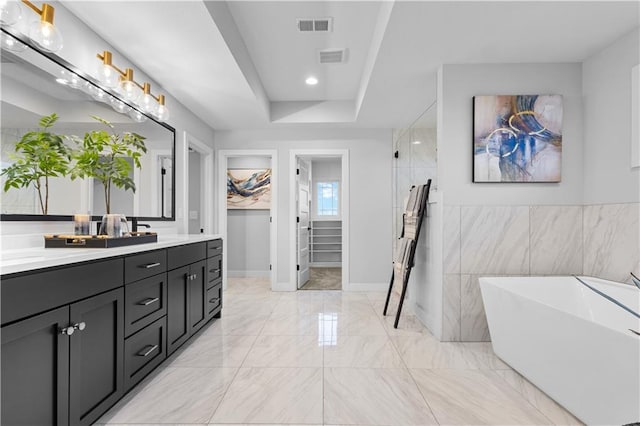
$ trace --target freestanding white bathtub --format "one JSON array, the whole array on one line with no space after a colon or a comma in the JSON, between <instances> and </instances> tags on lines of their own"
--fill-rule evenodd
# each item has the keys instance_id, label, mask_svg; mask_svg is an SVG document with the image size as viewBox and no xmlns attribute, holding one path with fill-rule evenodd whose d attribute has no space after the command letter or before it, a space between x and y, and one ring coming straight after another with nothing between
<instances>
[{"instance_id":1,"label":"freestanding white bathtub","mask_svg":"<svg viewBox=\"0 0 640 426\"><path fill-rule=\"evenodd\" d=\"M486 277L479 280L494 351L504 361L582 421L590 425L621 425L640 421L640 336L633 334L629 329L640 332L640 320L580 283L573 277ZM640 290L634 286L588 277L580 277L588 284L622 303L636 312L640 312Z\"/></svg>"}]
</instances>

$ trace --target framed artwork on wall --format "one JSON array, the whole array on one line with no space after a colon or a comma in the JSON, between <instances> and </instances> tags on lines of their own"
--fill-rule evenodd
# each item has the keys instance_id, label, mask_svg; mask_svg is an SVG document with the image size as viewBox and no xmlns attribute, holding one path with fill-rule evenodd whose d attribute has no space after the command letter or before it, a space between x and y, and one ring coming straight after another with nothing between
<instances>
[{"instance_id":1,"label":"framed artwork on wall","mask_svg":"<svg viewBox=\"0 0 640 426\"><path fill-rule=\"evenodd\" d=\"M270 209L271 199L271 169L227 169L227 209Z\"/></svg>"},{"instance_id":2,"label":"framed artwork on wall","mask_svg":"<svg viewBox=\"0 0 640 426\"><path fill-rule=\"evenodd\" d=\"M473 182L561 182L562 148L562 130L563 108L561 95L490 95L473 97Z\"/></svg>"}]
</instances>

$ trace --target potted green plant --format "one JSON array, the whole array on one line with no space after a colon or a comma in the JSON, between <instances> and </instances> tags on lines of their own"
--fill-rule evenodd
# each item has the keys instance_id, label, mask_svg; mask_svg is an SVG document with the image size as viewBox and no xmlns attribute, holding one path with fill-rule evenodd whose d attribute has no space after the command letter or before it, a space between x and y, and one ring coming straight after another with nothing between
<instances>
[{"instance_id":1,"label":"potted green plant","mask_svg":"<svg viewBox=\"0 0 640 426\"><path fill-rule=\"evenodd\" d=\"M128 160L130 158L136 168L141 169L140 157L147 151L144 141L144 137L136 133L129 132L115 133L113 124L97 116L92 116L92 118L105 125L108 130L93 130L86 133L82 139L75 137L75 141L80 147L73 152L75 164L71 171L71 179L91 177L103 183L105 204L107 214L111 213L111 190L112 186L135 192L136 188L135 183L130 174L132 167Z\"/></svg>"},{"instance_id":2,"label":"potted green plant","mask_svg":"<svg viewBox=\"0 0 640 426\"><path fill-rule=\"evenodd\" d=\"M15 162L0 173L7 178L3 187L5 192L12 188L24 188L33 184L37 192L41 210L44 215L48 214L49 188L49 178L64 176L69 173L70 156L70 150L64 143L65 136L54 133L50 130L58 119L57 113L40 118L39 123L40 129L25 133L15 147Z\"/></svg>"}]
</instances>

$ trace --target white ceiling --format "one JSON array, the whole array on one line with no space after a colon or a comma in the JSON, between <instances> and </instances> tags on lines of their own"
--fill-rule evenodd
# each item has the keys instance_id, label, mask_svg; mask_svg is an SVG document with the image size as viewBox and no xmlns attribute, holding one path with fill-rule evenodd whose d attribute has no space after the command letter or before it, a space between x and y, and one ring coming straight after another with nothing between
<instances>
[{"instance_id":1,"label":"white ceiling","mask_svg":"<svg viewBox=\"0 0 640 426\"><path fill-rule=\"evenodd\" d=\"M637 1L498 2L425 1L421 2L295 1L178 1L146 2L68 1L63 4L127 56L183 104L215 129L261 128L286 125L310 125L391 128L408 126L435 100L437 68L442 64L499 63L581 62L639 25L639 5ZM328 17L334 18L334 31L327 34L302 34L296 31L295 18ZM319 65L315 56L317 48L349 48L349 58L347 64ZM304 79L313 72L321 82L313 89L304 84ZM143 42L133 43L142 34L151 34Z\"/></svg>"}]
</instances>

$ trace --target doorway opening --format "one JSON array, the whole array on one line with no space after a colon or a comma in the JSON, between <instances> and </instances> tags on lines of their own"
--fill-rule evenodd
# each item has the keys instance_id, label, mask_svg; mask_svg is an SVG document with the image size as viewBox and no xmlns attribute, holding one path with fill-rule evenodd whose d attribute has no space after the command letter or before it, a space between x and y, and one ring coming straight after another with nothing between
<instances>
[{"instance_id":1,"label":"doorway opening","mask_svg":"<svg viewBox=\"0 0 640 426\"><path fill-rule=\"evenodd\" d=\"M277 166L276 152L271 150L219 150L218 188L218 231L223 237L223 280L223 287L226 288L229 277L244 279L233 281L251 283L251 279L270 280L272 290L275 286L276 270L276 228L277 196L275 179Z\"/></svg>"},{"instance_id":2,"label":"doorway opening","mask_svg":"<svg viewBox=\"0 0 640 426\"><path fill-rule=\"evenodd\" d=\"M213 149L185 131L184 138L187 153L184 157L184 173L183 178L188 184L189 190L180 195L185 211L182 215L181 227L189 234L212 234L214 229L213 190ZM158 173L165 175L171 171L166 169L166 159L158 158L161 163ZM167 197L161 197L159 201L161 211L165 210Z\"/></svg>"},{"instance_id":3,"label":"doorway opening","mask_svg":"<svg viewBox=\"0 0 640 426\"><path fill-rule=\"evenodd\" d=\"M291 256L293 268L291 278L296 290L348 290L348 246L348 198L349 193L348 176L348 150L293 150L290 157L292 174L290 195L292 214L292 230Z\"/></svg>"}]
</instances>

